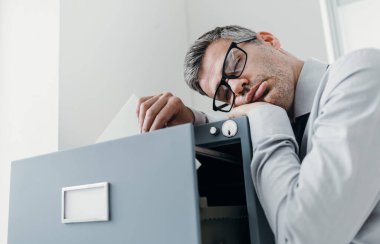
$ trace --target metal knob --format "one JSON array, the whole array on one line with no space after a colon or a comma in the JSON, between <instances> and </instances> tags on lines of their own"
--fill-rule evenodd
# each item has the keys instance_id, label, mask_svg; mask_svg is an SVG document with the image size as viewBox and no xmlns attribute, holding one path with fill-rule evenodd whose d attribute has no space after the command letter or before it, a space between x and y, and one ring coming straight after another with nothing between
<instances>
[{"instance_id":1,"label":"metal knob","mask_svg":"<svg viewBox=\"0 0 380 244\"><path fill-rule=\"evenodd\" d=\"M217 135L219 133L219 129L216 127L212 126L210 129L210 134L215 135Z\"/></svg>"},{"instance_id":2,"label":"metal knob","mask_svg":"<svg viewBox=\"0 0 380 244\"><path fill-rule=\"evenodd\" d=\"M223 135L229 138L234 136L236 135L238 131L238 127L237 123L233 120L228 120L224 122L222 126L222 131Z\"/></svg>"}]
</instances>

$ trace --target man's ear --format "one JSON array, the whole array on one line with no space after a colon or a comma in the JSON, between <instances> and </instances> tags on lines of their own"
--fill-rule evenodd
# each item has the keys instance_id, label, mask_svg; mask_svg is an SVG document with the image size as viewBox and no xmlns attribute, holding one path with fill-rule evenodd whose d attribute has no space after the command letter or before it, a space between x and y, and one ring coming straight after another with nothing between
<instances>
[{"instance_id":1,"label":"man's ear","mask_svg":"<svg viewBox=\"0 0 380 244\"><path fill-rule=\"evenodd\" d=\"M275 49L279 49L281 48L281 44L279 40L272 34L268 32L258 32L256 35L258 39L259 39L265 43L265 44L273 46Z\"/></svg>"}]
</instances>

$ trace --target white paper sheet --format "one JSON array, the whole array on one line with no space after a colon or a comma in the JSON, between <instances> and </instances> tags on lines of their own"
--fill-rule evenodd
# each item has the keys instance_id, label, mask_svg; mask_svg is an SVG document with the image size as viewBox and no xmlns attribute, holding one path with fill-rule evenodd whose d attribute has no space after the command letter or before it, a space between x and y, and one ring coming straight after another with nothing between
<instances>
[{"instance_id":1,"label":"white paper sheet","mask_svg":"<svg viewBox=\"0 0 380 244\"><path fill-rule=\"evenodd\" d=\"M139 126L138 119L135 113L138 102L138 97L133 93L125 104L100 136L96 142L102 142L121 138L137 134L139 134Z\"/></svg>"},{"instance_id":2,"label":"white paper sheet","mask_svg":"<svg viewBox=\"0 0 380 244\"><path fill-rule=\"evenodd\" d=\"M135 112L137 107L138 101L138 97L134 94L132 94L125 104L114 118L99 137L96 142L97 143L121 138L129 136L138 134L140 133L138 119ZM196 170L202 165L196 158L195 160Z\"/></svg>"}]
</instances>

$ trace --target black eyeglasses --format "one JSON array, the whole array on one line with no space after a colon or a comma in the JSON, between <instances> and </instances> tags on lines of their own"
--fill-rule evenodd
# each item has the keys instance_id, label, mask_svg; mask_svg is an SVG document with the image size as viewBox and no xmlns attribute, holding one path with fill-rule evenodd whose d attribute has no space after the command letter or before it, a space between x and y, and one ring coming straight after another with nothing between
<instances>
[{"instance_id":1,"label":"black eyeglasses","mask_svg":"<svg viewBox=\"0 0 380 244\"><path fill-rule=\"evenodd\" d=\"M222 77L220 82L216 89L213 100L213 110L215 111L230 112L235 102L236 95L228 83L228 79L234 79L239 78L242 74L244 70L247 60L247 53L242 49L237 44L253 41L257 38L255 37L249 39L238 42L232 42L226 54L223 65L222 72Z\"/></svg>"}]
</instances>

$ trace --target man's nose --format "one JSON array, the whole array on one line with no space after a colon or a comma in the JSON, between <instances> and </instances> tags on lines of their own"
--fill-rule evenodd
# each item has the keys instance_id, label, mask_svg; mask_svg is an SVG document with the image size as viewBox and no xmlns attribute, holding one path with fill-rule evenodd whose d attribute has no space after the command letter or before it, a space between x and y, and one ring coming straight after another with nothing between
<instances>
[{"instance_id":1,"label":"man's nose","mask_svg":"<svg viewBox=\"0 0 380 244\"><path fill-rule=\"evenodd\" d=\"M233 92L237 95L241 94L244 90L244 85L246 85L250 82L246 79L240 78L236 79L232 79L228 81L228 83L230 86Z\"/></svg>"}]
</instances>

